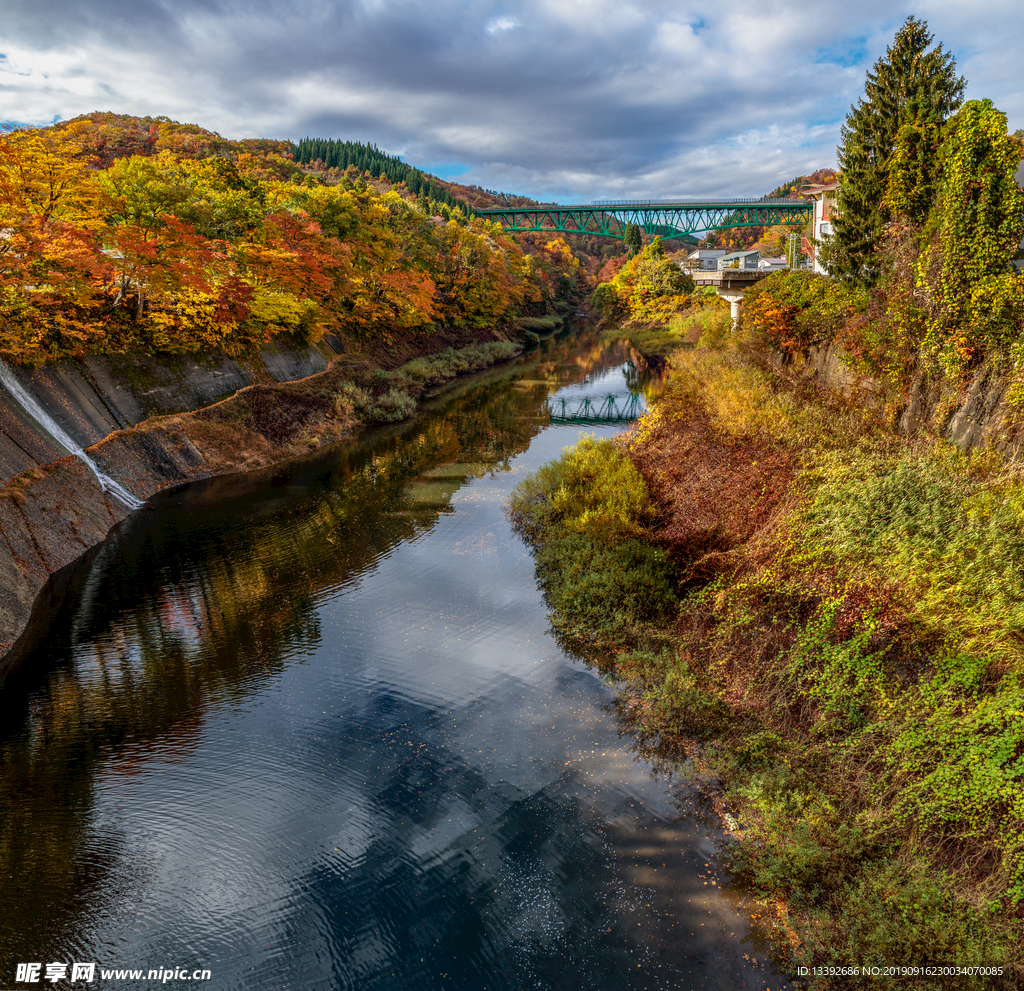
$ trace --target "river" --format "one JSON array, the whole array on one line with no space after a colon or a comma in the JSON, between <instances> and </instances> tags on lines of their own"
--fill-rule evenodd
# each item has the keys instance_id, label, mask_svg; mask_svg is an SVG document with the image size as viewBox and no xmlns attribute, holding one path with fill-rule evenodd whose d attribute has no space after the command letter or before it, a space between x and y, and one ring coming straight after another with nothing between
<instances>
[{"instance_id":1,"label":"river","mask_svg":"<svg viewBox=\"0 0 1024 991\"><path fill-rule=\"evenodd\" d=\"M750 923L754 908L723 874L718 856L727 839L700 791L651 765L617 715L613 691L595 670L565 652L549 630L529 551L511 531L502 509L514 484L577 439L579 426L551 426L543 407L549 397L627 396L645 385L621 347L565 336L498 369L460 381L411 420L266 472L206 480L156 497L44 590L12 678L0 698L0 987L28 987L23 964L40 963L43 987L99 988L172 987L231 989L480 989L784 989ZM94 981L70 981L75 962L95 964ZM64 980L45 981L50 962L68 966Z\"/></svg>"}]
</instances>

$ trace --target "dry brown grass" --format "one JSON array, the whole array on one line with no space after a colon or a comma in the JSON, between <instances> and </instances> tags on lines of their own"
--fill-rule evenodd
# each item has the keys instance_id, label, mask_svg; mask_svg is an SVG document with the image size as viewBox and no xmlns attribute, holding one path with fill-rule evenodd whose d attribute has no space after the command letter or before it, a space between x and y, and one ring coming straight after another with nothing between
<instances>
[{"instance_id":1,"label":"dry brown grass","mask_svg":"<svg viewBox=\"0 0 1024 991\"><path fill-rule=\"evenodd\" d=\"M46 474L41 468L33 467L12 478L8 483L0 488L0 499L9 499L19 506L24 506L27 502L26 492L31 486L32 481L45 478Z\"/></svg>"},{"instance_id":2,"label":"dry brown grass","mask_svg":"<svg viewBox=\"0 0 1024 991\"><path fill-rule=\"evenodd\" d=\"M700 406L692 403L685 417L662 416L644 438L632 445L631 456L651 490L663 514L664 523L657 537L686 574L706 582L722 567L730 567L723 555L748 541L769 523L779 503L785 498L793 476L794 458L787 450L764 443L750 443L732 438L714 429Z\"/></svg>"}]
</instances>

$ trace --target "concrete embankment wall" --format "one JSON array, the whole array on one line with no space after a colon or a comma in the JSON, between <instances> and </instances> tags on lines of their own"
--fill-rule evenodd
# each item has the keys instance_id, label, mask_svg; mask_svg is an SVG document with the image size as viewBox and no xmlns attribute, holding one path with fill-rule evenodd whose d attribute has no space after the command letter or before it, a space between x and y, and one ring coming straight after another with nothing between
<instances>
[{"instance_id":1,"label":"concrete embankment wall","mask_svg":"<svg viewBox=\"0 0 1024 991\"><path fill-rule=\"evenodd\" d=\"M165 487L211 474L201 454L186 436L173 428L126 431L151 416L191 411L213 403L262 378L283 382L304 378L327 368L327 357L314 347L274 347L263 350L261 366L245 366L219 353L199 357L99 356L38 367L13 369L20 383L74 441L86 449L98 468L143 500ZM25 629L36 597L48 578L105 538L111 528L127 516L129 510L103 490L88 466L67 451L0 384L0 530L0 680L5 672L3 656Z\"/></svg>"},{"instance_id":2,"label":"concrete embankment wall","mask_svg":"<svg viewBox=\"0 0 1024 991\"><path fill-rule=\"evenodd\" d=\"M113 432L134 426L152 416L197 410L225 397L263 377L282 382L303 378L326 369L328 361L317 348L269 346L261 353L261 367L246 366L218 352L202 356L160 356L135 355L89 356L79 360L47 364L37 369L16 368L12 369L23 386L82 448L97 444ZM0 482L5 483L29 469L53 462L68 453L45 431L41 429L4 388L0 387Z\"/></svg>"}]
</instances>

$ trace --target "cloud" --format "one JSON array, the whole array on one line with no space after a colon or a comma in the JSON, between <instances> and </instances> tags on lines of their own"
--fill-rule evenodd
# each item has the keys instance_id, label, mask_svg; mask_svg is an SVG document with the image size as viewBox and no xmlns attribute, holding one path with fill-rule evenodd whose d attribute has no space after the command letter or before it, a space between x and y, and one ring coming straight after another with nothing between
<instances>
[{"instance_id":1,"label":"cloud","mask_svg":"<svg viewBox=\"0 0 1024 991\"><path fill-rule=\"evenodd\" d=\"M499 32L507 31L519 26L519 22L513 18L503 16L494 19L486 25L485 30L490 34L495 34Z\"/></svg>"},{"instance_id":2,"label":"cloud","mask_svg":"<svg viewBox=\"0 0 1024 991\"><path fill-rule=\"evenodd\" d=\"M171 0L7 0L0 76L0 118L41 123L99 109L157 115L203 124L231 137L323 135L370 141L413 162L467 162L470 182L548 198L658 197L676 195L757 195L800 172L834 164L840 121L862 90L865 71L884 50L909 9L874 0L855 5L808 5L789 0L715 7L689 0L521 0L510 14L504 0ZM957 55L972 97L989 96L1010 115L1011 127L1024 126L1024 105L1011 38L1024 32L1024 7L994 0L984 20L953 0L930 0L914 8Z\"/></svg>"}]
</instances>

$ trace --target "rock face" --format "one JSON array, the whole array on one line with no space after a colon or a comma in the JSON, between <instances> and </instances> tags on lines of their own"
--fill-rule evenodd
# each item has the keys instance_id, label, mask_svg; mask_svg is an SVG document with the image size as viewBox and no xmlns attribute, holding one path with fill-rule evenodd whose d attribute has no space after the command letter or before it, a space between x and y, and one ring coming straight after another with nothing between
<instances>
[{"instance_id":1,"label":"rock face","mask_svg":"<svg viewBox=\"0 0 1024 991\"><path fill-rule=\"evenodd\" d=\"M1013 373L1000 372L988 365L982 365L962 391L954 392L946 380L920 372L903 404L898 421L900 431L909 437L927 430L965 450L992 447L1014 460L1024 455L1024 414L1010 400ZM857 374L844 364L837 347L830 345L822 348L813 347L804 355L775 352L769 356L769 364L782 375L792 380L817 383L866 405L881 407L888 401L897 403L898 397L888 395L883 384L867 376Z\"/></svg>"},{"instance_id":2,"label":"rock face","mask_svg":"<svg viewBox=\"0 0 1024 991\"><path fill-rule=\"evenodd\" d=\"M5 594L0 599L0 649L7 649L27 623L35 597L51 574L71 563L91 546L103 540L112 526L128 514L128 510L108 498L89 469L76 458L69 456L33 472L26 485L6 488L0 503L0 579Z\"/></svg>"},{"instance_id":3,"label":"rock face","mask_svg":"<svg viewBox=\"0 0 1024 991\"><path fill-rule=\"evenodd\" d=\"M98 356L31 369L13 369L20 384L74 441L83 447L99 469L142 500L167 487L211 474L201 454L186 436L172 426L128 430L153 415L188 412L213 403L262 378L283 382L305 377L327 369L327 358L314 347L274 347L263 350L263 368L247 368L219 353L202 357ZM4 656L25 628L37 596L49 578L106 537L111 528L127 516L130 510L102 489L93 471L59 444L4 387L0 386L0 569L0 680L5 675Z\"/></svg>"}]
</instances>

